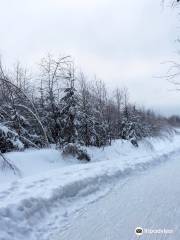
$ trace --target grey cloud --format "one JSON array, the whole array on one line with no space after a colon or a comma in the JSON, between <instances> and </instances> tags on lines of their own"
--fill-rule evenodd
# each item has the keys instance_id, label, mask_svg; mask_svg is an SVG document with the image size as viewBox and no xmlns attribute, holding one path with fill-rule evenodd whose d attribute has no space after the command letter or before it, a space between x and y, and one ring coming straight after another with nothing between
<instances>
[{"instance_id":1,"label":"grey cloud","mask_svg":"<svg viewBox=\"0 0 180 240\"><path fill-rule=\"evenodd\" d=\"M71 54L75 57L77 64L89 74L96 74L106 82L108 86L122 86L126 85L130 90L132 101L152 107L156 109L162 109L162 113L179 111L178 102L180 102L180 94L175 94L168 91L170 85L163 79L156 79L152 76L159 75L164 75L168 67L159 63L171 59L176 59L174 43L177 33L177 26L176 13L169 9L161 9L160 1L154 0L124 1L125 0L89 0L85 1L79 0L37 0L5 0L7 1L0 0L1 5L0 28L0 51L9 65L18 59L26 65L38 61L40 57L50 51ZM169 111L170 107L174 111Z\"/></svg>"}]
</instances>

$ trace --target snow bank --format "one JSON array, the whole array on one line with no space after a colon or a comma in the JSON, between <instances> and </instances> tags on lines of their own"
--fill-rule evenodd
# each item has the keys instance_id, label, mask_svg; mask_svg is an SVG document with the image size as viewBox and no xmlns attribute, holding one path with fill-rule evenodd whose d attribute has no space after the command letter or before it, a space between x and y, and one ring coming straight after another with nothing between
<instances>
[{"instance_id":1,"label":"snow bank","mask_svg":"<svg viewBox=\"0 0 180 240\"><path fill-rule=\"evenodd\" d=\"M58 169L64 167L66 167L73 164L80 164L78 163L80 162L73 158L65 160L63 158L60 151L53 149L44 149L38 150L30 149L32 150L27 150L23 152L13 152L5 154L6 158L16 165L21 172L21 178L37 175L40 173L49 171L54 169ZM19 179L19 176L15 176L11 171L2 171L4 172L0 172L0 185L4 183L11 182L15 180Z\"/></svg>"},{"instance_id":2,"label":"snow bank","mask_svg":"<svg viewBox=\"0 0 180 240\"><path fill-rule=\"evenodd\" d=\"M50 239L51 232L56 231L57 223L57 219L65 217L68 213L66 202L73 202L79 199L84 199L88 196L102 192L105 186L112 185L111 183L117 178L122 178L137 170L143 170L166 160L176 152L180 151L180 136L178 135L168 140L150 139L141 143L139 148L136 148L127 142L123 141L115 141L112 146L106 147L105 149L89 148L87 149L92 158L92 163L80 164L77 160L69 159L64 160L61 155L57 150L48 149L36 151L29 151L21 153L12 153L7 156L22 170L22 177L13 181L10 178L10 173L7 173L6 179L10 183L4 183L0 185L0 240L29 240ZM79 202L76 206L78 209L82 203Z\"/></svg>"}]
</instances>

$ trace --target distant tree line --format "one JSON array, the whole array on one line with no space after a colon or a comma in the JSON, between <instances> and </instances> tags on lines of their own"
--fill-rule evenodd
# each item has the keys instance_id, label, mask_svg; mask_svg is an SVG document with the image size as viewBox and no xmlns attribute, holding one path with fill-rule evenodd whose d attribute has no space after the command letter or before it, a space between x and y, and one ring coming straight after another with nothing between
<instances>
[{"instance_id":1,"label":"distant tree line","mask_svg":"<svg viewBox=\"0 0 180 240\"><path fill-rule=\"evenodd\" d=\"M116 89L111 94L107 89L104 83L100 80L95 79L90 81L82 72L77 72L70 56L65 56L57 58L50 55L42 59L36 76L31 76L18 62L12 71L6 71L1 61L0 64L0 148L1 152L6 152L14 150L20 150L31 147L41 148L48 147L53 144L61 148L69 143L76 144L83 146L95 146L100 147L110 145L113 140L118 139L123 139L131 142L134 146L138 147L138 141L145 137L158 136L162 130L170 128L173 124L177 126L180 122L179 118L177 119L169 119L155 114L153 111L140 108L135 105L130 103L127 89Z\"/></svg>"}]
</instances>

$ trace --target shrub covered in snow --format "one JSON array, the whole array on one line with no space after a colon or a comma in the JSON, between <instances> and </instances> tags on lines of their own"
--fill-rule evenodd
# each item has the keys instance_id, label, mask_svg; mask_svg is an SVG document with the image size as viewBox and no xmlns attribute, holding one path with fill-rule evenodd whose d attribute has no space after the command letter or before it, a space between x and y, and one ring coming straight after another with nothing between
<instances>
[{"instance_id":1,"label":"shrub covered in snow","mask_svg":"<svg viewBox=\"0 0 180 240\"><path fill-rule=\"evenodd\" d=\"M4 127L1 123L0 125L0 151L3 153L8 152L14 150L20 150L24 149L24 144L21 142L17 133L11 130L5 126Z\"/></svg>"},{"instance_id":2,"label":"shrub covered in snow","mask_svg":"<svg viewBox=\"0 0 180 240\"><path fill-rule=\"evenodd\" d=\"M80 160L90 161L91 159L86 150L84 149L79 145L71 143L68 144L63 147L63 155L64 157L71 156L75 157Z\"/></svg>"}]
</instances>

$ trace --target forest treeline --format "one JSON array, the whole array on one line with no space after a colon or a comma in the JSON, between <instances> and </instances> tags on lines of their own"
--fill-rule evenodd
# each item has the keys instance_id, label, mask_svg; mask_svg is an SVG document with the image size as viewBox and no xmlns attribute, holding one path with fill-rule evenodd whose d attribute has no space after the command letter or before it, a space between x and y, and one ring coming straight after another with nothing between
<instances>
[{"instance_id":1,"label":"forest treeline","mask_svg":"<svg viewBox=\"0 0 180 240\"><path fill-rule=\"evenodd\" d=\"M138 141L145 137L152 136L158 136L162 130L169 129L173 125L179 125L180 120L178 117L166 118L156 114L151 110L147 110L130 103L127 89L116 89L110 93L106 88L105 84L100 80L87 80L87 77L81 72L76 71L71 57L65 56L57 58L49 54L48 56L42 59L35 74L31 75L18 63L14 66L13 70L7 72L1 61L0 68L0 149L2 153L14 150L20 150L31 147L41 148L50 146L52 143L61 148L68 143L73 143L85 146L95 146L100 147L110 145L113 140L118 139L124 139L130 141L134 146L138 146Z\"/></svg>"}]
</instances>

